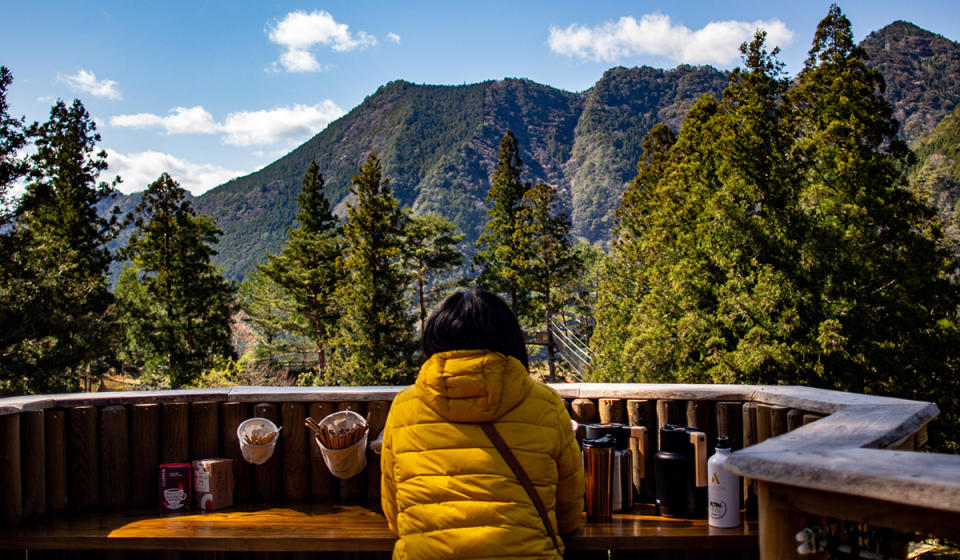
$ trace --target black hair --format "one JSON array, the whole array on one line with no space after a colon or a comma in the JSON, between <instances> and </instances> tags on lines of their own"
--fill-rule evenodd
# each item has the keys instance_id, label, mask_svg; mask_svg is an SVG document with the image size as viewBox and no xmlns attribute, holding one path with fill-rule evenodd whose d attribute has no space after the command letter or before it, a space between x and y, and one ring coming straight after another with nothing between
<instances>
[{"instance_id":1,"label":"black hair","mask_svg":"<svg viewBox=\"0 0 960 560\"><path fill-rule=\"evenodd\" d=\"M500 297L488 291L480 289L464 289L447 296L430 315L422 334L422 349L426 359L438 352L477 349L490 350L516 358L528 369L528 357L526 349L526 337L514 313Z\"/></svg>"}]
</instances>

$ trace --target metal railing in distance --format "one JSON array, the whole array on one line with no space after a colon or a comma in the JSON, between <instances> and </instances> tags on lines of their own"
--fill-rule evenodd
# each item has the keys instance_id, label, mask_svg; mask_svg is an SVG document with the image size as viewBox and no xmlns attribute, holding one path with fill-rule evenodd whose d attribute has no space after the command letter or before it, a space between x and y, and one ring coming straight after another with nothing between
<instances>
[{"instance_id":1,"label":"metal railing in distance","mask_svg":"<svg viewBox=\"0 0 960 560\"><path fill-rule=\"evenodd\" d=\"M591 357L585 348L587 346L585 342L570 331L563 325L554 320L550 320L547 326L553 338L554 344L559 355L567 362L581 380L584 377L591 362Z\"/></svg>"}]
</instances>

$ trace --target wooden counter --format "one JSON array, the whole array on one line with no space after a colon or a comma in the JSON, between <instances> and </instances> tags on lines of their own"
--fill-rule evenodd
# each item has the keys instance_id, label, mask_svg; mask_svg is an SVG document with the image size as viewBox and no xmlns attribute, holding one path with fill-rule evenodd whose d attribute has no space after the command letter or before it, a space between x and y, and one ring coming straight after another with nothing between
<instances>
[{"instance_id":1,"label":"wooden counter","mask_svg":"<svg viewBox=\"0 0 960 560\"><path fill-rule=\"evenodd\" d=\"M258 551L297 552L303 551L384 552L392 550L395 538L388 530L383 516L373 506L356 504L327 506L301 504L296 506L233 508L215 512L160 515L152 512L91 514L80 516L53 516L0 531L0 548L42 550L139 550ZM630 514L615 514L612 522L587 525L576 533L564 539L569 550L677 550L758 549L758 528L755 521L735 529L716 529L708 526L706 520L671 519L652 515L652 506L641 506Z\"/></svg>"}]
</instances>

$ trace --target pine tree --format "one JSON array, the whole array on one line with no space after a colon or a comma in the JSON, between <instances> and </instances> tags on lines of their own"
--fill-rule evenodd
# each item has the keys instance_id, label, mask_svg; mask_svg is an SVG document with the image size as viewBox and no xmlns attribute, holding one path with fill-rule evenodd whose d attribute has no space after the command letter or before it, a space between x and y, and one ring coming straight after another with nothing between
<instances>
[{"instance_id":1,"label":"pine tree","mask_svg":"<svg viewBox=\"0 0 960 560\"><path fill-rule=\"evenodd\" d=\"M197 214L178 183L165 173L144 192L136 211L135 231L124 252L131 260L118 282L117 291L126 339L127 356L133 358L132 366L143 366L146 377L156 385L178 387L189 384L218 358L233 356L230 333L232 290L220 273L210 262L220 231L209 216Z\"/></svg>"},{"instance_id":2,"label":"pine tree","mask_svg":"<svg viewBox=\"0 0 960 560\"><path fill-rule=\"evenodd\" d=\"M81 375L97 375L112 362L113 298L107 286L107 269L113 258L106 245L117 233L117 217L100 217L95 206L114 192L113 185L97 179L107 168L106 153L95 149L99 139L94 122L77 99L70 107L60 100L52 108L48 122L30 127L30 135L35 137L36 152L30 157L27 189L18 206L12 235L15 240L9 263L12 273L7 279L7 291L17 300L13 310L4 302L5 313L13 312L3 353L7 390L41 392L77 390Z\"/></svg>"},{"instance_id":3,"label":"pine tree","mask_svg":"<svg viewBox=\"0 0 960 560\"><path fill-rule=\"evenodd\" d=\"M20 152L27 144L24 120L11 117L8 113L8 104L6 98L7 88L12 84L13 78L8 68L0 66L0 239L6 240L10 237L7 228L11 221L12 217L11 201L8 200L8 192L14 182L25 175L27 171L26 160L20 157Z\"/></svg>"},{"instance_id":4,"label":"pine tree","mask_svg":"<svg viewBox=\"0 0 960 560\"><path fill-rule=\"evenodd\" d=\"M802 273L814 308L810 310L816 344L818 383L851 390L936 400L944 407L944 417L958 422L956 401L960 391L955 359L949 349L956 348L958 286L947 277L958 265L945 244L934 210L907 188L906 173L912 156L896 135L899 126L887 101L883 98L884 82L880 73L866 65L866 53L854 43L850 22L834 4L818 26L806 64L789 96L797 139L793 149L803 182L798 202L809 225L801 246Z\"/></svg>"},{"instance_id":5,"label":"pine tree","mask_svg":"<svg viewBox=\"0 0 960 560\"><path fill-rule=\"evenodd\" d=\"M559 203L556 197L556 189L542 182L529 189L524 195L518 217L518 227L514 234L513 245L521 259L519 263L520 284L530 296L528 322L542 326L547 329L557 313L563 309L565 303L562 289L570 285L581 270L583 264L571 241L571 223L566 213L559 209ZM553 345L549 343L548 348L551 381L557 381L553 368Z\"/></svg>"},{"instance_id":6,"label":"pine tree","mask_svg":"<svg viewBox=\"0 0 960 560\"><path fill-rule=\"evenodd\" d=\"M645 262L649 257L644 258L645 226L656 226L652 221L648 224L647 218L655 208L656 200L653 195L670 162L670 150L676 141L676 136L670 128L661 123L651 128L643 140L637 175L627 188L616 212L609 254L601 263L594 312L596 325L590 340L596 376L607 379L620 379L631 366L625 363L624 346L628 339L635 309L645 293Z\"/></svg>"},{"instance_id":7,"label":"pine tree","mask_svg":"<svg viewBox=\"0 0 960 560\"><path fill-rule=\"evenodd\" d=\"M618 215L619 225L602 292L595 345L600 375L621 380L637 374L648 380L770 383L789 380L802 352L796 342L800 326L795 276L796 244L789 236L797 225L795 197L790 194L789 136L782 127L782 98L788 84L780 76L781 65L764 48L765 36L761 31L751 43L741 46L746 68L734 70L720 103L706 97L692 109L675 143L666 127L656 127L648 136L636 179L625 195Z\"/></svg>"},{"instance_id":8,"label":"pine tree","mask_svg":"<svg viewBox=\"0 0 960 560\"><path fill-rule=\"evenodd\" d=\"M283 290L296 306L296 314L288 324L292 335L305 337L318 352L319 358L318 368L321 375L326 369L327 344L340 314L340 308L334 295L343 278L341 258L344 249L336 218L331 213L329 203L323 191L324 183L316 163L312 161L303 179L302 191L298 197L299 211L297 216L298 226L288 231L288 241L279 255L268 255L267 261L257 268Z\"/></svg>"},{"instance_id":9,"label":"pine tree","mask_svg":"<svg viewBox=\"0 0 960 560\"><path fill-rule=\"evenodd\" d=\"M31 299L29 292L31 288L20 265L22 250L13 231L13 203L8 198L8 192L15 182L27 173L27 161L19 155L27 143L24 120L10 117L6 98L7 88L13 83L12 75L6 67L0 67L0 324L5 326L0 332L0 394L28 392L27 381L18 358L23 355L16 350L22 339L27 310L24 304Z\"/></svg>"},{"instance_id":10,"label":"pine tree","mask_svg":"<svg viewBox=\"0 0 960 560\"><path fill-rule=\"evenodd\" d=\"M433 280L451 269L461 265L464 258L457 248L458 244L464 237L450 221L436 213L430 213L420 216L407 216L404 231L404 251L408 269L414 282L419 318L419 332L423 332L430 301L438 300L437 291L429 289Z\"/></svg>"},{"instance_id":11,"label":"pine tree","mask_svg":"<svg viewBox=\"0 0 960 560\"><path fill-rule=\"evenodd\" d=\"M950 349L960 346L956 317L960 293L949 277L957 268L931 208L906 188L907 149L896 138L897 126L889 104L882 98L883 78L865 65L863 52L853 43L849 22L834 5L818 28L808 61L791 90L783 79L775 55L764 50L762 33L743 49L745 67L734 72L720 102L705 97L691 109L673 146L645 152L634 187L624 197L610 269L627 271L625 283L604 283L593 346L600 365L595 373L600 380L791 383L938 401L948 424L960 424L958 361ZM931 440L944 447L946 439L934 429ZM650 147L668 145L649 137Z\"/></svg>"},{"instance_id":12,"label":"pine tree","mask_svg":"<svg viewBox=\"0 0 960 560\"><path fill-rule=\"evenodd\" d=\"M387 181L382 175L381 165L375 153L371 153L354 178L351 192L356 198L356 203L348 207L346 224L343 229L347 247L344 259L345 279L336 295L343 307L327 382L340 385L406 384L412 379L413 339L411 325L404 296L410 279L403 266L403 239L404 217Z\"/></svg>"},{"instance_id":13,"label":"pine tree","mask_svg":"<svg viewBox=\"0 0 960 560\"><path fill-rule=\"evenodd\" d=\"M522 161L519 156L517 140L509 129L501 141L497 167L493 175L486 201L490 207L487 212L488 220L477 244L478 251L473 260L482 268L477 281L478 285L495 292L508 294L512 308L518 316L526 312L530 295L522 288L518 264L523 258L518 253L513 241L519 226L519 218L524 196L530 186L521 182Z\"/></svg>"},{"instance_id":14,"label":"pine tree","mask_svg":"<svg viewBox=\"0 0 960 560\"><path fill-rule=\"evenodd\" d=\"M291 333L303 331L305 326L297 312L297 304L284 289L256 267L247 274L238 288L237 297L238 304L247 315L244 319L251 327L256 337L252 347L248 350L256 360L265 360L278 353L292 352L301 346L302 340L292 337Z\"/></svg>"}]
</instances>

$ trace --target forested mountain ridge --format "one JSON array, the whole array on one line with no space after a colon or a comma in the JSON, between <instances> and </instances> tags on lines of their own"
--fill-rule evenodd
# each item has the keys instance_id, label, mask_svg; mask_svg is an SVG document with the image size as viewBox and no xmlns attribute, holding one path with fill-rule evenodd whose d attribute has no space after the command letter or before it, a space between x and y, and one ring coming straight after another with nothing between
<instances>
[{"instance_id":1,"label":"forested mountain ridge","mask_svg":"<svg viewBox=\"0 0 960 560\"><path fill-rule=\"evenodd\" d=\"M511 128L518 140L525 181L544 181L557 187L576 234L592 242L606 242L623 189L635 174L643 137L655 123L664 122L676 131L691 105L704 93L717 97L726 85L726 74L711 67L680 66L671 70L619 67L608 70L594 86L579 94L520 79L507 79L460 86L420 85L398 80L380 87L357 107L287 155L256 172L216 187L194 200L196 209L214 217L224 232L215 260L230 280L240 280L253 265L280 248L295 217L301 178L312 160L318 163L331 201L342 213L352 178L370 150L377 150L385 173L402 205L420 213L438 210L466 233L463 248L471 251L486 218L485 198L496 161L499 139ZM868 56L867 64L881 70L886 80L886 97L890 100L908 141L915 147L960 100L960 45L907 22L895 22L868 35L861 44ZM942 211L955 205L955 189L940 189L936 202Z\"/></svg>"},{"instance_id":2,"label":"forested mountain ridge","mask_svg":"<svg viewBox=\"0 0 960 560\"><path fill-rule=\"evenodd\" d=\"M910 177L911 183L924 190L937 208L945 227L945 232L954 244L955 250L960 251L960 103L937 125L932 132L923 137L914 147L917 162L911 170Z\"/></svg>"},{"instance_id":3,"label":"forested mountain ridge","mask_svg":"<svg viewBox=\"0 0 960 560\"><path fill-rule=\"evenodd\" d=\"M911 145L933 129L960 101L960 44L907 22L897 21L869 34L860 44L868 54L867 64L879 70L886 81L885 97L894 105L894 116L900 121L905 140Z\"/></svg>"},{"instance_id":4,"label":"forested mountain ridge","mask_svg":"<svg viewBox=\"0 0 960 560\"><path fill-rule=\"evenodd\" d=\"M525 80L509 79L462 86L415 85L401 80L384 85L349 113L287 155L259 171L212 189L195 200L197 210L215 217L224 233L216 260L231 280L238 280L269 251L278 251L294 218L301 179L310 161L316 161L325 180L327 194L340 211L358 166L372 149L377 152L398 199L416 212L440 211L468 234L463 247L472 248L487 215L484 203L500 140L507 129L513 130L520 146L525 181L543 181L557 187L580 235L594 242L606 239L619 195L634 174L640 140L652 124L665 120L677 127L688 107L703 93L718 95L726 82L725 74L712 68L683 66L668 71L646 67L610 69L592 89L576 94Z\"/></svg>"},{"instance_id":5,"label":"forested mountain ridge","mask_svg":"<svg viewBox=\"0 0 960 560\"><path fill-rule=\"evenodd\" d=\"M910 173L910 183L928 195L943 221L947 237L953 242L955 250L960 251L960 224L956 207L960 193L960 70L960 44L906 22L898 21L868 35L861 44L868 54L867 64L878 69L884 76L886 84L885 97L894 105L894 116L900 121L902 134L916 154L917 161Z\"/></svg>"}]
</instances>

